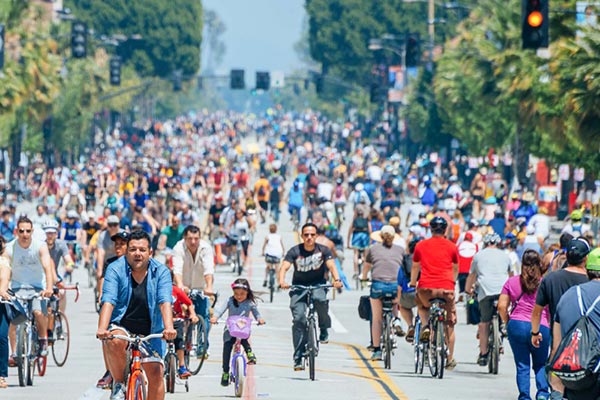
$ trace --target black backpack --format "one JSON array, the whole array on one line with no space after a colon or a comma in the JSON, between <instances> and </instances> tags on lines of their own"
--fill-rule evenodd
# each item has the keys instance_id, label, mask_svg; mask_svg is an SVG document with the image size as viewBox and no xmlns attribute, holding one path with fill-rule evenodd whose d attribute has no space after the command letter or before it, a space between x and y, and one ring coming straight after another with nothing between
<instances>
[{"instance_id":1,"label":"black backpack","mask_svg":"<svg viewBox=\"0 0 600 400\"><path fill-rule=\"evenodd\" d=\"M546 367L546 370L553 373L560 378L565 387L570 390L576 391L580 391L588 389L598 382L600 363L600 344L598 332L590 320L589 315L600 300L600 296L598 296L588 310L584 312L580 286L576 287L581 317L562 339L556 352Z\"/></svg>"}]
</instances>

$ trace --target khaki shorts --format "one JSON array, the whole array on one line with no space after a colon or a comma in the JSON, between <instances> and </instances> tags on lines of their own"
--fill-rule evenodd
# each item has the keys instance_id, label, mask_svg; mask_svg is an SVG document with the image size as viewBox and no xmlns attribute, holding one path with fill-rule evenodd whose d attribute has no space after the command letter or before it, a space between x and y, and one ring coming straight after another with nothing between
<instances>
[{"instance_id":1,"label":"khaki shorts","mask_svg":"<svg viewBox=\"0 0 600 400\"><path fill-rule=\"evenodd\" d=\"M450 326L454 326L457 321L455 298L455 292L452 290L421 288L417 288L416 302L418 307L428 309L430 308L430 301L435 298L440 298L445 300L447 302L442 306L446 311L446 323Z\"/></svg>"},{"instance_id":2,"label":"khaki shorts","mask_svg":"<svg viewBox=\"0 0 600 400\"><path fill-rule=\"evenodd\" d=\"M405 309L411 309L417 306L416 301L416 292L414 291L412 292L402 292L400 298L400 306Z\"/></svg>"}]
</instances>

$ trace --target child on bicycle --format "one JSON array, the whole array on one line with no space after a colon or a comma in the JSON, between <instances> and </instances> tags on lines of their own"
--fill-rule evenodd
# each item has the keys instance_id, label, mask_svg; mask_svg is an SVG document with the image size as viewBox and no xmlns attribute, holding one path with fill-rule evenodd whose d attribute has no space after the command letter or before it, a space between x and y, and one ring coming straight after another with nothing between
<instances>
[{"instance_id":1,"label":"child on bicycle","mask_svg":"<svg viewBox=\"0 0 600 400\"><path fill-rule=\"evenodd\" d=\"M260 314L257 308L254 295L247 280L242 278L237 278L232 284L233 294L226 303L221 303L214 311L214 313L210 320L212 324L216 324L219 318L228 310L228 316L243 315L248 316L251 312L260 325L265 323ZM230 358L233 347L237 339L230 335L226 326L223 337L223 357L222 364L223 372L221 382L221 386L228 386L230 379L229 375L230 365ZM256 357L253 352L247 339L242 339L241 343L246 353L249 365L256 364Z\"/></svg>"},{"instance_id":2,"label":"child on bicycle","mask_svg":"<svg viewBox=\"0 0 600 400\"><path fill-rule=\"evenodd\" d=\"M285 251L281 236L277 232L277 224L269 224L269 234L265 239L262 250L262 254L265 258L266 263L265 276L263 283L263 287L267 287L267 282L269 271L274 268L277 274L279 269L279 265Z\"/></svg>"},{"instance_id":3,"label":"child on bicycle","mask_svg":"<svg viewBox=\"0 0 600 400\"><path fill-rule=\"evenodd\" d=\"M188 316L192 324L198 323L199 319L196 313L192 302L185 292L173 283L172 290L173 324L177 332L177 335L174 341L174 345L179 365L177 373L181 379L186 379L193 374L186 367L184 359L184 335L185 321Z\"/></svg>"}]
</instances>

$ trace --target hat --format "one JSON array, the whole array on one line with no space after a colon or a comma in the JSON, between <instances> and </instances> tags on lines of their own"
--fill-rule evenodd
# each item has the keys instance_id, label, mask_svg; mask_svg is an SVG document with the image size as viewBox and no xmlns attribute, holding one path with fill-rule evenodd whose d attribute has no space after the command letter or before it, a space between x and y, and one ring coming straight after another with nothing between
<instances>
[{"instance_id":1,"label":"hat","mask_svg":"<svg viewBox=\"0 0 600 400\"><path fill-rule=\"evenodd\" d=\"M381 230L381 235L393 235L395 234L395 230L393 226L389 225L384 225Z\"/></svg>"},{"instance_id":2,"label":"hat","mask_svg":"<svg viewBox=\"0 0 600 400\"><path fill-rule=\"evenodd\" d=\"M69 210L67 214L67 218L71 219L71 218L75 219L78 218L78 215L76 211L74 210Z\"/></svg>"},{"instance_id":3,"label":"hat","mask_svg":"<svg viewBox=\"0 0 600 400\"><path fill-rule=\"evenodd\" d=\"M220 192L216 194L215 195L214 197L215 201L219 201L223 200L223 196Z\"/></svg>"},{"instance_id":4,"label":"hat","mask_svg":"<svg viewBox=\"0 0 600 400\"><path fill-rule=\"evenodd\" d=\"M589 253L588 256L586 264L586 268L587 270L600 271L600 248L596 248Z\"/></svg>"},{"instance_id":5,"label":"hat","mask_svg":"<svg viewBox=\"0 0 600 400\"><path fill-rule=\"evenodd\" d=\"M567 247L567 260L568 264L572 265L576 265L580 264L583 260L589 253L591 249L588 243L585 239L581 238L577 238L570 241Z\"/></svg>"},{"instance_id":6,"label":"hat","mask_svg":"<svg viewBox=\"0 0 600 400\"><path fill-rule=\"evenodd\" d=\"M109 215L107 219L107 224L119 224L120 220L116 215Z\"/></svg>"},{"instance_id":7,"label":"hat","mask_svg":"<svg viewBox=\"0 0 600 400\"><path fill-rule=\"evenodd\" d=\"M130 236L130 233L125 231L126 230L120 230L119 232L114 235L110 236L112 241L116 241L116 239L120 238L126 241L128 241Z\"/></svg>"},{"instance_id":8,"label":"hat","mask_svg":"<svg viewBox=\"0 0 600 400\"><path fill-rule=\"evenodd\" d=\"M466 232L464 236L464 240L468 241L472 241L473 239L473 234L470 232Z\"/></svg>"},{"instance_id":9,"label":"hat","mask_svg":"<svg viewBox=\"0 0 600 400\"><path fill-rule=\"evenodd\" d=\"M400 222L400 218L396 216L394 216L389 219L389 225L394 226L399 226L401 221Z\"/></svg>"},{"instance_id":10,"label":"hat","mask_svg":"<svg viewBox=\"0 0 600 400\"><path fill-rule=\"evenodd\" d=\"M579 209L573 210L570 216L571 220L578 221L580 221L583 217L583 212Z\"/></svg>"},{"instance_id":11,"label":"hat","mask_svg":"<svg viewBox=\"0 0 600 400\"><path fill-rule=\"evenodd\" d=\"M88 219L89 218L96 218L96 215L94 211L91 211L87 212Z\"/></svg>"}]
</instances>

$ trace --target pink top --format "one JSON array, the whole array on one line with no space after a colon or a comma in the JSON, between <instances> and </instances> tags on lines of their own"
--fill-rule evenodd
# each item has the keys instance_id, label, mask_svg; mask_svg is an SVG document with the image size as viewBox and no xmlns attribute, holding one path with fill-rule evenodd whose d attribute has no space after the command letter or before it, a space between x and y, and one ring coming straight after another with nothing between
<instances>
[{"instance_id":1,"label":"pink top","mask_svg":"<svg viewBox=\"0 0 600 400\"><path fill-rule=\"evenodd\" d=\"M531 322L531 316L535 303L537 292L529 294L523 292L520 283L520 276L518 275L509 278L504 285L501 293L509 296L512 311L509 316L511 320ZM549 327L549 316L547 306L543 310L541 318L541 325L544 326Z\"/></svg>"}]
</instances>

